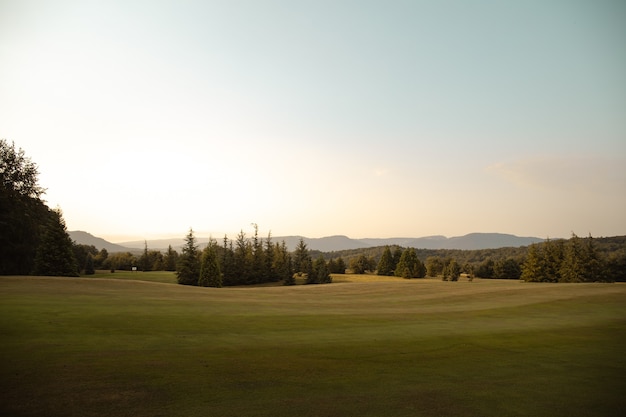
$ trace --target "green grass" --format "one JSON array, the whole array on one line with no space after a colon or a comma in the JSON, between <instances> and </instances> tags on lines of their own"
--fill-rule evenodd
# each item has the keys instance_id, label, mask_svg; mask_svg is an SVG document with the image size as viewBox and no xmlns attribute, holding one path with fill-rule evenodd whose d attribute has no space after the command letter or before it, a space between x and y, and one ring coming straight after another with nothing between
<instances>
[{"instance_id":1,"label":"green grass","mask_svg":"<svg viewBox=\"0 0 626 417\"><path fill-rule=\"evenodd\" d=\"M210 289L119 279L83 279L0 277L0 381L0 415L23 416L540 416L601 416L625 414L626 285L622 284L536 284L501 281L450 282L399 279L392 282L357 282L315 286Z\"/></svg>"}]
</instances>

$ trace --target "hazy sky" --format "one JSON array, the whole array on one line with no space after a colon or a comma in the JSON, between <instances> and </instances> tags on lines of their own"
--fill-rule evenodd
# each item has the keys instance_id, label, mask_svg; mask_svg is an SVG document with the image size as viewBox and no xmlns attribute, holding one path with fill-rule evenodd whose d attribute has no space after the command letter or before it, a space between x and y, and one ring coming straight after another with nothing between
<instances>
[{"instance_id":1,"label":"hazy sky","mask_svg":"<svg viewBox=\"0 0 626 417\"><path fill-rule=\"evenodd\" d=\"M299 1L50 1L0 0L0 137L16 143L40 168L40 184L48 189L45 201L62 209L69 230L83 230L114 241L185 235L191 225L199 237L232 235L256 222L261 234L319 236L344 234L354 238L467 234L471 232L497 232L544 237L567 237L571 234L605 236L626 234L626 2L621 0Z\"/></svg>"}]
</instances>

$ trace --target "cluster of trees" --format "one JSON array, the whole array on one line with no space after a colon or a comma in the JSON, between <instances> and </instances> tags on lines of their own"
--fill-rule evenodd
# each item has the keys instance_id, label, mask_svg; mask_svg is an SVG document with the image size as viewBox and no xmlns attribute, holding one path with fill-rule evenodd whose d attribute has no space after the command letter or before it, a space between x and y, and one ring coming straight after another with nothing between
<instances>
[{"instance_id":1,"label":"cluster of trees","mask_svg":"<svg viewBox=\"0 0 626 417\"><path fill-rule=\"evenodd\" d=\"M522 268L521 278L526 281L537 282L595 282L611 280L611 278L607 273L607 267L606 262L597 249L594 239L590 236L584 240L573 234L569 240L565 241L561 240L553 241L548 239L541 244L534 244L529 247L527 256Z\"/></svg>"},{"instance_id":2,"label":"cluster of trees","mask_svg":"<svg viewBox=\"0 0 626 417\"><path fill-rule=\"evenodd\" d=\"M78 276L79 268L73 252L73 243L68 234L60 209L50 209L41 198L45 191L38 183L38 167L25 154L22 149L16 149L14 142L10 144L4 139L0 139L0 275L26 275L30 274L56 276Z\"/></svg>"},{"instance_id":3,"label":"cluster of trees","mask_svg":"<svg viewBox=\"0 0 626 417\"><path fill-rule=\"evenodd\" d=\"M208 245L200 251L191 228L185 239L186 243L178 260L176 272L179 284L217 287L237 285L248 285L282 281L286 285L295 285L297 276L305 278L305 284L320 284L333 282L330 273L344 263L341 259L327 263L321 255L314 262L307 247L302 238L293 254L289 253L284 241L280 243L273 243L270 234L265 240L258 238L258 227L255 223L253 239L248 239L242 230L234 242L225 235L222 246L216 240L210 239Z\"/></svg>"},{"instance_id":4,"label":"cluster of trees","mask_svg":"<svg viewBox=\"0 0 626 417\"><path fill-rule=\"evenodd\" d=\"M397 246L392 254L390 247L386 246L376 266L376 272L378 275L389 276L394 276L406 278L423 278L426 274L426 266L420 261L414 248L408 248L403 251Z\"/></svg>"}]
</instances>

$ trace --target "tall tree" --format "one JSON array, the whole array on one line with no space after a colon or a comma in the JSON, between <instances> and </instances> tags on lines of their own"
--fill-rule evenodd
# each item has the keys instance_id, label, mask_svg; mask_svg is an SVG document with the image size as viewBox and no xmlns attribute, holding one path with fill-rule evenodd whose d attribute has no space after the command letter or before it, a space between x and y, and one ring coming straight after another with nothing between
<instances>
[{"instance_id":1,"label":"tall tree","mask_svg":"<svg viewBox=\"0 0 626 417\"><path fill-rule=\"evenodd\" d=\"M546 276L543 259L538 244L531 244L522 267L521 279L530 282L539 282L544 280Z\"/></svg>"},{"instance_id":2,"label":"tall tree","mask_svg":"<svg viewBox=\"0 0 626 417\"><path fill-rule=\"evenodd\" d=\"M307 284L323 284L332 282L332 278L329 271L325 260L321 254L316 260L313 266L314 271L307 279Z\"/></svg>"},{"instance_id":3,"label":"tall tree","mask_svg":"<svg viewBox=\"0 0 626 417\"><path fill-rule=\"evenodd\" d=\"M584 267L584 254L582 244L579 237L572 232L572 236L565 246L563 261L560 270L560 282L585 282Z\"/></svg>"},{"instance_id":4,"label":"tall tree","mask_svg":"<svg viewBox=\"0 0 626 417\"><path fill-rule=\"evenodd\" d=\"M377 275L386 276L391 276L393 273L393 256L389 247L390 246L386 246L380 259L377 266Z\"/></svg>"},{"instance_id":5,"label":"tall tree","mask_svg":"<svg viewBox=\"0 0 626 417\"><path fill-rule=\"evenodd\" d=\"M365 254L360 254L357 258L353 258L350 263L350 266L354 274L363 274L371 269L370 261Z\"/></svg>"},{"instance_id":6,"label":"tall tree","mask_svg":"<svg viewBox=\"0 0 626 417\"><path fill-rule=\"evenodd\" d=\"M27 157L22 149L16 149L15 144L10 144L4 139L0 139L0 274L23 275L31 273L34 267L34 260L41 237L41 228L45 228L51 216L49 209L41 199L45 191L38 183L38 166Z\"/></svg>"},{"instance_id":7,"label":"tall tree","mask_svg":"<svg viewBox=\"0 0 626 417\"><path fill-rule=\"evenodd\" d=\"M52 210L43 231L40 245L38 246L33 273L36 275L57 276L78 276L78 269L75 257L72 249L73 243L66 230L66 226L61 213L60 209Z\"/></svg>"},{"instance_id":8,"label":"tall tree","mask_svg":"<svg viewBox=\"0 0 626 417\"><path fill-rule=\"evenodd\" d=\"M196 245L196 241L193 230L191 228L185 238L185 245L182 250L182 254L179 258L176 272L178 283L184 285L198 285L198 282L200 270L200 263L198 255L198 246Z\"/></svg>"},{"instance_id":9,"label":"tall tree","mask_svg":"<svg viewBox=\"0 0 626 417\"><path fill-rule=\"evenodd\" d=\"M145 272L150 270L150 257L149 259L147 240L144 240L144 250L139 260L139 266L141 270Z\"/></svg>"},{"instance_id":10,"label":"tall tree","mask_svg":"<svg viewBox=\"0 0 626 417\"><path fill-rule=\"evenodd\" d=\"M586 282L591 282L606 281L605 275L606 271L606 263L599 253L596 246L595 241L590 233L584 243L582 252L583 262L583 280Z\"/></svg>"},{"instance_id":11,"label":"tall tree","mask_svg":"<svg viewBox=\"0 0 626 417\"><path fill-rule=\"evenodd\" d=\"M426 259L426 263L427 275L430 277L436 277L442 274L443 268L443 263L440 257L434 256L430 256Z\"/></svg>"},{"instance_id":12,"label":"tall tree","mask_svg":"<svg viewBox=\"0 0 626 417\"><path fill-rule=\"evenodd\" d=\"M396 267L394 274L396 276L406 278L420 278L425 276L426 269L418 258L414 248L407 248L403 253Z\"/></svg>"},{"instance_id":13,"label":"tall tree","mask_svg":"<svg viewBox=\"0 0 626 417\"><path fill-rule=\"evenodd\" d=\"M312 269L312 262L307 245L301 237L299 242L294 252L293 265L294 271L297 273L309 273Z\"/></svg>"},{"instance_id":14,"label":"tall tree","mask_svg":"<svg viewBox=\"0 0 626 417\"><path fill-rule=\"evenodd\" d=\"M283 240L280 245L277 242L274 247L273 268L277 275L278 280L283 280L285 285L291 285L295 284L295 279L293 278L293 274L291 256L288 251L285 241Z\"/></svg>"},{"instance_id":15,"label":"tall tree","mask_svg":"<svg viewBox=\"0 0 626 417\"><path fill-rule=\"evenodd\" d=\"M163 266L164 270L169 271L175 271L178 260L178 253L177 251L173 249L171 245L168 245L168 248L165 254L163 261Z\"/></svg>"},{"instance_id":16,"label":"tall tree","mask_svg":"<svg viewBox=\"0 0 626 417\"><path fill-rule=\"evenodd\" d=\"M213 287L222 287L222 276L218 262L217 247L217 241L210 239L207 247L203 250L201 264L200 273L198 281L198 286Z\"/></svg>"}]
</instances>

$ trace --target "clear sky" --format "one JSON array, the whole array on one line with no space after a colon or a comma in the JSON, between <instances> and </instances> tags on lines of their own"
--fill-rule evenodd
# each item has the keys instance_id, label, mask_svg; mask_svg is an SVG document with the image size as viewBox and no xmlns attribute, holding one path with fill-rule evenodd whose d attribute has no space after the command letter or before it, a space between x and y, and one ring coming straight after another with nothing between
<instances>
[{"instance_id":1,"label":"clear sky","mask_svg":"<svg viewBox=\"0 0 626 417\"><path fill-rule=\"evenodd\" d=\"M69 230L84 230L113 241L185 235L191 226L199 237L231 235L257 222L261 234L319 236L342 234L355 238L441 235L456 236L472 232L498 232L541 237L567 237L571 234L601 236L626 235L626 1L590 0L296 1L64 1L0 0L0 137L16 143L40 168L40 184L48 190L44 197L51 207L61 207Z\"/></svg>"}]
</instances>

